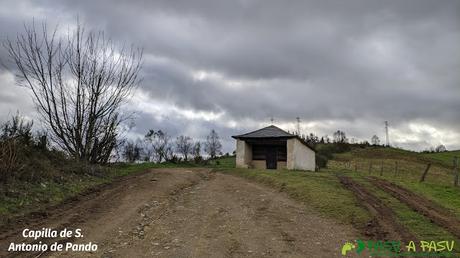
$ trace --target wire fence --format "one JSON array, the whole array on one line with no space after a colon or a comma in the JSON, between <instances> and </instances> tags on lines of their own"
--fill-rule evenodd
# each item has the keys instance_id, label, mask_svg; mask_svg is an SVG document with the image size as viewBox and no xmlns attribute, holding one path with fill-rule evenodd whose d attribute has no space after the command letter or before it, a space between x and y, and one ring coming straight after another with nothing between
<instances>
[{"instance_id":1,"label":"wire fence","mask_svg":"<svg viewBox=\"0 0 460 258\"><path fill-rule=\"evenodd\" d=\"M460 177L459 172L459 157L453 157L453 169L446 168L430 162L423 163L406 160L390 159L363 159L341 160L332 160L328 162L328 168L345 170L358 173L363 175L376 176L398 179L404 179L416 182L429 182L447 184L457 186L459 186Z\"/></svg>"}]
</instances>

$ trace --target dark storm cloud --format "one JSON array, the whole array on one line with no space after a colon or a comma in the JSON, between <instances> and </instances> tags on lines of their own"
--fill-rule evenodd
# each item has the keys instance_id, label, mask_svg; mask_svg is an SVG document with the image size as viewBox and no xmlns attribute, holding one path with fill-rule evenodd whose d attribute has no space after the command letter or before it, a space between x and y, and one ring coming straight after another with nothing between
<instances>
[{"instance_id":1,"label":"dark storm cloud","mask_svg":"<svg viewBox=\"0 0 460 258\"><path fill-rule=\"evenodd\" d=\"M227 121L258 121L261 125L272 116L280 123L284 124L299 116L306 122L321 122L309 129L320 134L329 134L339 127L358 138L368 138L381 130L382 121L389 120L401 137L417 131L420 139L405 145L417 149L427 146L427 136L430 145L445 141L436 136L428 137L426 131L414 129L426 124L433 126L441 132L454 132L458 136L460 129L460 75L460 1L445 1L418 0L408 1L251 1L247 0L233 1L66 1L45 0L4 4L12 12L0 11L0 28L2 37L14 35L32 17L67 26L78 16L88 27L105 30L116 42L133 43L145 48L144 80L139 91L149 96L149 102L167 103L182 110L224 114L213 121L188 120L176 112L168 121L161 120L170 130L218 127L226 137L233 132L246 129L244 125L228 126ZM151 126L143 119L137 122L139 128L145 129ZM458 140L444 144L459 148L460 144ZM147 110L139 111L144 116L151 116ZM2 49L0 59L6 55ZM417 125L408 128L409 122Z\"/></svg>"}]
</instances>

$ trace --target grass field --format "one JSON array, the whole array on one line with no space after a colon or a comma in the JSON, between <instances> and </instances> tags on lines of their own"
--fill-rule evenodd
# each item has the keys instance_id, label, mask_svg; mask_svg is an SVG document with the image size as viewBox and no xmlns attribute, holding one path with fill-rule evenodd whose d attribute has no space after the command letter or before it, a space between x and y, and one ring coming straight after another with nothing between
<instances>
[{"instance_id":1,"label":"grass field","mask_svg":"<svg viewBox=\"0 0 460 258\"><path fill-rule=\"evenodd\" d=\"M460 218L460 187L454 187L453 182L452 163L453 157L458 155L460 151L437 153L418 153L396 149L388 148L370 148L366 149L361 149L338 155L329 164L330 170L346 174L363 185L371 192L378 197L390 208L396 212L398 222L404 225L415 235L420 239L437 240L455 240L458 244L460 241L445 229L435 224L429 219L412 209L389 194L369 183L367 177L372 176L378 177L397 184L417 194L433 201L443 207L449 210ZM419 182L422 174L429 162L432 165L424 182ZM455 254L460 255L460 250L457 245Z\"/></svg>"},{"instance_id":2,"label":"grass field","mask_svg":"<svg viewBox=\"0 0 460 258\"><path fill-rule=\"evenodd\" d=\"M451 151L436 153L424 153L420 154L421 156L426 157L430 159L435 160L441 162L447 166L453 166L453 161L454 157L459 157L460 159L460 150L455 150L457 151Z\"/></svg>"},{"instance_id":3,"label":"grass field","mask_svg":"<svg viewBox=\"0 0 460 258\"><path fill-rule=\"evenodd\" d=\"M457 238L445 229L433 223L430 219L415 211L389 194L371 184L367 178L368 175L361 173L357 173L353 171L342 171L342 173L353 178L354 180L362 185L373 194L383 201L384 204L395 212L397 216L396 218L398 223L407 227L409 231L413 233L419 240L429 241L434 240L434 241L453 240L457 243L460 243L460 239ZM423 189L424 196L431 196L432 186L421 186L414 183L413 188L407 187L407 184L402 183L403 186L411 190L418 187ZM436 203L442 203L452 197L448 192L445 197L439 198L430 198L439 201ZM460 258L460 247L456 243L455 252ZM458 212L459 205L457 207L450 210ZM443 191L440 191L435 193L438 194ZM397 182L397 180L389 180L392 181ZM384 178L387 180L390 178Z\"/></svg>"},{"instance_id":4,"label":"grass field","mask_svg":"<svg viewBox=\"0 0 460 258\"><path fill-rule=\"evenodd\" d=\"M430 154L422 154L395 149L387 148L381 148L377 149L371 148L369 149L362 149L342 154L336 155L336 159L330 161L328 166L331 170L340 171L352 171L363 176L370 175L380 177L409 189L427 198L436 202L452 211L460 217L460 187L453 186L453 172L452 168L433 163L426 177L425 182L421 183L419 181L427 165L426 158L433 158L425 156ZM435 153L433 155L441 157L453 157L456 152ZM383 164L383 172L381 170ZM424 159L420 158L421 155Z\"/></svg>"}]
</instances>

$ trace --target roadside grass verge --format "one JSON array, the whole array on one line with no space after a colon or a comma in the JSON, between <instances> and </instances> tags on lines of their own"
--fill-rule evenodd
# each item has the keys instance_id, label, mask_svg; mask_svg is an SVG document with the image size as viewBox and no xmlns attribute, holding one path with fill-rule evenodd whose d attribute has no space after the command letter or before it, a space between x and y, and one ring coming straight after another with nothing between
<instances>
[{"instance_id":1,"label":"roadside grass verge","mask_svg":"<svg viewBox=\"0 0 460 258\"><path fill-rule=\"evenodd\" d=\"M11 218L25 215L29 213L39 211L58 204L68 199L100 185L114 181L117 178L144 171L151 168L167 167L171 167L173 164L165 164L144 163L140 164L115 164L110 166L97 168L93 170L88 166L87 173L61 172L59 177L44 179L34 182L14 180L9 183L9 195L0 194L0 225L7 223Z\"/></svg>"},{"instance_id":2,"label":"roadside grass verge","mask_svg":"<svg viewBox=\"0 0 460 258\"><path fill-rule=\"evenodd\" d=\"M215 169L220 172L235 175L261 183L280 190L287 193L291 197L306 204L307 206L313 208L325 217L331 218L345 224L351 224L358 229L362 229L370 219L370 213L359 205L353 194L342 186L336 176L331 173L325 172L287 171L289 170L274 171L254 169L234 169Z\"/></svg>"},{"instance_id":3,"label":"roadside grass verge","mask_svg":"<svg viewBox=\"0 0 460 258\"><path fill-rule=\"evenodd\" d=\"M9 182L9 191L8 195L0 194L0 226L13 217L19 217L32 212L39 211L58 204L66 200L100 185L112 182L117 178L144 171L148 169L161 168L197 167L220 168L229 168L235 166L235 156L227 156L201 163L187 162L174 163L166 162L158 164L150 162L140 163L117 163L106 166L86 166L81 164L68 162L65 166L60 168L60 171L56 171L54 177L45 177L38 181L30 181L16 180Z\"/></svg>"},{"instance_id":4,"label":"roadside grass verge","mask_svg":"<svg viewBox=\"0 0 460 258\"><path fill-rule=\"evenodd\" d=\"M208 166L214 168L235 168L235 156L227 156L229 157L224 156L222 157L220 157L213 160L210 160Z\"/></svg>"},{"instance_id":5,"label":"roadside grass verge","mask_svg":"<svg viewBox=\"0 0 460 258\"><path fill-rule=\"evenodd\" d=\"M351 172L347 172L346 175L352 177L354 180L362 185L373 194L380 199L391 209L397 214L397 222L407 227L409 231L415 235L419 240L430 241L435 241L454 240L456 244L455 247L455 251L456 255L460 255L460 248L458 244L460 240L445 229L431 222L430 219L413 210L408 206L384 191L370 183L362 174Z\"/></svg>"}]
</instances>

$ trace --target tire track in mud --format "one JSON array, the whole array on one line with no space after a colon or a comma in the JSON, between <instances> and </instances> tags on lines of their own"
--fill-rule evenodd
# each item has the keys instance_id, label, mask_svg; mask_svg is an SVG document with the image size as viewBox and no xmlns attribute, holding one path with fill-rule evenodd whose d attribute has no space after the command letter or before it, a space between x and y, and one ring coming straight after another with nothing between
<instances>
[{"instance_id":1,"label":"tire track in mud","mask_svg":"<svg viewBox=\"0 0 460 258\"><path fill-rule=\"evenodd\" d=\"M405 242L412 241L416 241L416 237L404 226L396 222L396 215L394 211L383 203L384 202L368 191L365 187L346 176L342 175L337 175L341 183L348 189L353 192L363 206L370 212L373 217L364 230L364 234L376 240L401 240Z\"/></svg>"},{"instance_id":2,"label":"tire track in mud","mask_svg":"<svg viewBox=\"0 0 460 258\"><path fill-rule=\"evenodd\" d=\"M436 224L442 227L460 239L460 220L451 212L445 208L432 201L428 199L418 195L413 192L386 180L380 179L374 177L370 177L369 180L372 184L390 194L394 197L400 201L404 203L415 211L421 214L430 219L431 222Z\"/></svg>"}]
</instances>

